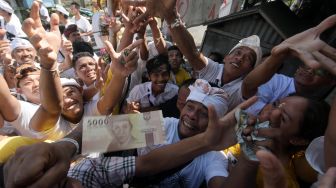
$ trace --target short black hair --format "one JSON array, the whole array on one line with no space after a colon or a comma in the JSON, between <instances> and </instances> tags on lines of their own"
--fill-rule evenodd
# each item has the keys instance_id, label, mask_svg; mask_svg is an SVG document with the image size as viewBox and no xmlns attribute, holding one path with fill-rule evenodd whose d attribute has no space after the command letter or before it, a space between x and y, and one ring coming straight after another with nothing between
<instances>
[{"instance_id":1,"label":"short black hair","mask_svg":"<svg viewBox=\"0 0 336 188\"><path fill-rule=\"evenodd\" d=\"M80 5L76 2L72 2L71 5L74 5L76 9L80 10L78 9L80 9Z\"/></svg>"},{"instance_id":2,"label":"short black hair","mask_svg":"<svg viewBox=\"0 0 336 188\"><path fill-rule=\"evenodd\" d=\"M72 61L72 65L74 69L76 64L76 63L78 60L79 59L83 57L89 57L93 58L93 55L91 53L87 52L80 52L75 54L74 55Z\"/></svg>"},{"instance_id":3,"label":"short black hair","mask_svg":"<svg viewBox=\"0 0 336 188\"><path fill-rule=\"evenodd\" d=\"M173 45L169 47L168 50L168 51L175 50L179 51L179 52L183 58L183 55L179 48L175 45Z\"/></svg>"},{"instance_id":4,"label":"short black hair","mask_svg":"<svg viewBox=\"0 0 336 188\"><path fill-rule=\"evenodd\" d=\"M91 54L93 57L94 53L93 49L90 43L84 41L78 40L77 40L72 43L73 49L73 55L74 55L81 52L87 52Z\"/></svg>"},{"instance_id":5,"label":"short black hair","mask_svg":"<svg viewBox=\"0 0 336 188\"><path fill-rule=\"evenodd\" d=\"M167 56L165 55L158 55L147 61L146 66L146 67L148 74L151 74L154 70L158 68L162 65L166 65L167 66L167 70L170 72L171 71L171 67Z\"/></svg>"}]
</instances>

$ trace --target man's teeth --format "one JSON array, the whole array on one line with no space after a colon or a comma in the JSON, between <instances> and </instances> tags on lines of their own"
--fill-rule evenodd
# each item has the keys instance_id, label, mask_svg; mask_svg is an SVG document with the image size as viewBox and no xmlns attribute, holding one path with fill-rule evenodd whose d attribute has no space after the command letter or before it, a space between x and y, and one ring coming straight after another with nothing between
<instances>
[{"instance_id":1,"label":"man's teeth","mask_svg":"<svg viewBox=\"0 0 336 188\"><path fill-rule=\"evenodd\" d=\"M184 125L190 129L194 129L194 127L189 124L185 121L184 120Z\"/></svg>"},{"instance_id":2,"label":"man's teeth","mask_svg":"<svg viewBox=\"0 0 336 188\"><path fill-rule=\"evenodd\" d=\"M230 63L237 68L239 68L239 65L235 63Z\"/></svg>"}]
</instances>

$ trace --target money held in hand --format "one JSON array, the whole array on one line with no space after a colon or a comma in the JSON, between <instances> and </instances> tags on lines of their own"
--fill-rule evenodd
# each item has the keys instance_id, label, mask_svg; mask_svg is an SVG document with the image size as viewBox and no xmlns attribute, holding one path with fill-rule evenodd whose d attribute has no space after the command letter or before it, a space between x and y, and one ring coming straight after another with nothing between
<instances>
[{"instance_id":1,"label":"money held in hand","mask_svg":"<svg viewBox=\"0 0 336 188\"><path fill-rule=\"evenodd\" d=\"M130 114L107 116L96 116L84 117L83 126L82 154L86 154L96 152L105 152L125 150L136 148L138 148L165 143L166 137L165 139L164 123L162 113L161 111L153 111L137 114Z\"/></svg>"}]
</instances>

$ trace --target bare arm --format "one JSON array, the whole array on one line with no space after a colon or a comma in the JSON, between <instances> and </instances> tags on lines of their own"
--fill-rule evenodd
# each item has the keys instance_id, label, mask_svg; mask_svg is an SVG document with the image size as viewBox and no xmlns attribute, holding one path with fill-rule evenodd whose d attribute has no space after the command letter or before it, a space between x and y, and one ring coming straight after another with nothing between
<instances>
[{"instance_id":1,"label":"bare arm","mask_svg":"<svg viewBox=\"0 0 336 188\"><path fill-rule=\"evenodd\" d=\"M149 23L149 25L152 31L153 36L154 44L159 54L166 54L166 56L168 52L167 50L166 41L164 39L155 19L154 17Z\"/></svg>"},{"instance_id":2,"label":"bare arm","mask_svg":"<svg viewBox=\"0 0 336 188\"><path fill-rule=\"evenodd\" d=\"M329 121L327 129L325 133L324 144L325 168L327 169L331 167L336 166L336 148L335 150L336 143L336 139L335 135L336 131L336 98L334 98L331 108L329 116Z\"/></svg>"},{"instance_id":3,"label":"bare arm","mask_svg":"<svg viewBox=\"0 0 336 188\"><path fill-rule=\"evenodd\" d=\"M107 87L104 96L101 97L97 105L99 112L104 115L107 115L111 113L115 105L118 103L121 96L126 77L130 74L136 69L138 56L136 52L131 50L139 46L142 41L138 40L126 48L130 53L126 56L123 49L122 55L115 52L111 44L107 40L105 43L112 59L112 63L110 67L113 74L111 81ZM122 63L122 59L126 62L124 66Z\"/></svg>"},{"instance_id":4,"label":"bare arm","mask_svg":"<svg viewBox=\"0 0 336 188\"><path fill-rule=\"evenodd\" d=\"M46 32L42 26L38 10L40 6L36 3L33 3L32 9L30 17L24 21L23 28L26 33L31 39L33 45L39 54L41 59L40 87L40 91L41 105L37 111L34 115L30 122L30 127L36 131L41 131L49 129L53 127L57 121L61 112L63 104L63 98L62 89L59 76L57 69L57 53L61 44L61 38L58 26L59 22L58 17L55 13L51 17L51 28L50 32Z\"/></svg>"}]
</instances>

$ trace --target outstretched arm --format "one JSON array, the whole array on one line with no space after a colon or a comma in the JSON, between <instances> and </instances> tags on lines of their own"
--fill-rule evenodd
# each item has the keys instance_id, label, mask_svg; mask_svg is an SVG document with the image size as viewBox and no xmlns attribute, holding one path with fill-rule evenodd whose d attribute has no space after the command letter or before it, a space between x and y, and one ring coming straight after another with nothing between
<instances>
[{"instance_id":1,"label":"outstretched arm","mask_svg":"<svg viewBox=\"0 0 336 188\"><path fill-rule=\"evenodd\" d=\"M164 18L171 27L170 28L171 35L182 53L187 58L193 69L197 71L203 69L206 65L206 60L202 53L197 50L194 40L192 36L185 27L180 20L179 16L175 8L176 0L151 0L139 1L123 0L122 3L135 6L146 6L147 9L145 13L134 20L134 23L139 23L149 17L157 17Z\"/></svg>"},{"instance_id":2,"label":"outstretched arm","mask_svg":"<svg viewBox=\"0 0 336 188\"><path fill-rule=\"evenodd\" d=\"M265 83L271 79L278 69L282 64L285 58L291 56L299 58L300 60L308 66L314 68L323 67L331 72L335 72L336 74L335 64L328 56L335 59L335 55L336 49L333 48L320 39L320 34L324 31L336 24L336 15L334 15L329 17L322 22L317 26L297 34L287 39L280 44L274 47L272 50L271 56L266 59L263 63L258 66L246 76L243 82L242 87L242 95L244 98L248 98L256 94L259 86Z\"/></svg>"},{"instance_id":3,"label":"outstretched arm","mask_svg":"<svg viewBox=\"0 0 336 188\"><path fill-rule=\"evenodd\" d=\"M39 11L39 4L35 1L32 6L30 17L25 20L23 24L23 29L27 35L30 39L34 47L38 53L41 59L40 87L40 91L41 105L37 111L34 115L30 122L30 126L33 130L38 131L42 131L47 130L53 127L56 123L60 116L63 104L63 100L62 89L59 76L57 69L57 53L60 47L61 43L61 36L59 30L59 19L56 14L52 14L50 26L51 24L50 32L45 31L43 27L40 18Z\"/></svg>"}]
</instances>

